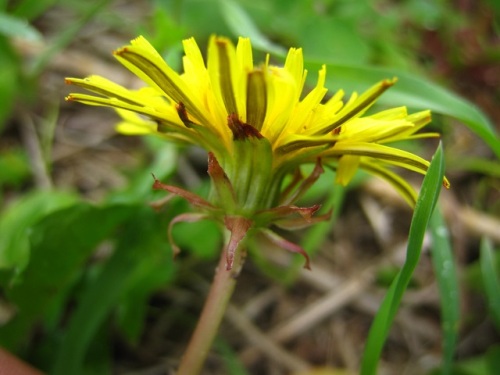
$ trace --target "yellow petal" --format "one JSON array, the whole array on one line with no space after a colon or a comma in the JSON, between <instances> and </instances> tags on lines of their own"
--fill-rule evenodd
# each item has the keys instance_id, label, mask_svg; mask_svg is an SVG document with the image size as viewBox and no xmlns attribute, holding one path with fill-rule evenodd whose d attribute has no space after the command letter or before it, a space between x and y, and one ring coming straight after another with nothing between
<instances>
[{"instance_id":1,"label":"yellow petal","mask_svg":"<svg viewBox=\"0 0 500 375\"><path fill-rule=\"evenodd\" d=\"M336 173L336 182L344 186L345 186L349 183L356 172L358 168L360 161L361 157L354 155L344 155L339 158L338 167Z\"/></svg>"},{"instance_id":2,"label":"yellow petal","mask_svg":"<svg viewBox=\"0 0 500 375\"><path fill-rule=\"evenodd\" d=\"M295 82L295 86L297 89L294 100L296 103L300 98L300 97L306 77L307 73L304 69L303 64L303 58L302 49L298 48L291 48L288 53L285 62L284 69Z\"/></svg>"},{"instance_id":3,"label":"yellow petal","mask_svg":"<svg viewBox=\"0 0 500 375\"><path fill-rule=\"evenodd\" d=\"M340 157L344 155L353 155L369 157L383 161L390 164L398 166L423 174L425 174L430 163L426 160L409 152L391 147L373 143L357 142L345 142L341 143L336 143L334 147L326 151L324 155L331 156L335 156Z\"/></svg>"},{"instance_id":4,"label":"yellow petal","mask_svg":"<svg viewBox=\"0 0 500 375\"><path fill-rule=\"evenodd\" d=\"M125 66L144 81L165 93L165 95L173 100L177 103L183 103L190 113L202 124L209 124L210 122L202 109L203 107L198 95L190 88L172 68L170 68L149 43L145 42L142 37L142 43L132 43L132 45L121 48L114 53L116 58Z\"/></svg>"},{"instance_id":5,"label":"yellow petal","mask_svg":"<svg viewBox=\"0 0 500 375\"><path fill-rule=\"evenodd\" d=\"M353 117L358 117L366 111L375 101L381 94L395 83L396 79L391 80L384 80L375 85L358 97L354 93L348 102L336 115L332 123L317 132L320 134L324 134L333 130Z\"/></svg>"},{"instance_id":6,"label":"yellow petal","mask_svg":"<svg viewBox=\"0 0 500 375\"><path fill-rule=\"evenodd\" d=\"M362 161L360 165L363 169L369 173L379 177L385 180L391 184L401 195L407 202L411 207L415 206L417 198L417 194L413 188L408 182L398 175L388 169L381 166L376 163L367 161Z\"/></svg>"}]
</instances>

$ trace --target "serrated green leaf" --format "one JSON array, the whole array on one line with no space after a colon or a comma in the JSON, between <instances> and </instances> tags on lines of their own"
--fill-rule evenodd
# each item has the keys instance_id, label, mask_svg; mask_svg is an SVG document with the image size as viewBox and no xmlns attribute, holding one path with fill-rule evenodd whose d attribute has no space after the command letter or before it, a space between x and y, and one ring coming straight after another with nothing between
<instances>
[{"instance_id":1,"label":"serrated green leaf","mask_svg":"<svg viewBox=\"0 0 500 375\"><path fill-rule=\"evenodd\" d=\"M369 336L366 343L361 365L361 374L366 375L377 374L377 367L382 350L398 308L402 298L411 279L413 272L419 261L423 240L427 226L429 222L441 189L444 173L444 161L441 143L432 160L426 175L422 184L421 190L416 204L410 228L406 259L402 268L392 283L377 313L370 329Z\"/></svg>"},{"instance_id":2,"label":"serrated green leaf","mask_svg":"<svg viewBox=\"0 0 500 375\"><path fill-rule=\"evenodd\" d=\"M51 304L61 294L73 283L80 273L81 267L99 243L103 241L118 224L134 212L129 208L124 206L112 206L101 208L84 203L80 203L67 208L54 212L32 227L29 237L31 248L30 261L23 272L22 280L5 291L8 301L17 307L17 313L7 324L0 328L0 343L8 348L14 349L26 338L26 334L33 323Z\"/></svg>"},{"instance_id":3,"label":"serrated green leaf","mask_svg":"<svg viewBox=\"0 0 500 375\"><path fill-rule=\"evenodd\" d=\"M113 255L100 271L98 275L87 285L82 294L60 349L52 374L79 374L84 366L84 358L90 344L98 329L124 296L134 294L145 305L147 297L153 288L157 288L171 278L173 273L173 259L166 242L163 229L156 213L146 206L142 209L135 207L133 218L125 224L120 233L118 244ZM135 321L134 324L143 323L143 314L138 315L142 322Z\"/></svg>"},{"instance_id":4,"label":"serrated green leaf","mask_svg":"<svg viewBox=\"0 0 500 375\"><path fill-rule=\"evenodd\" d=\"M27 195L18 201L14 203L5 211L0 219L0 254L0 269L6 269L11 270L15 273L20 274L29 262L30 252L29 236L34 225L46 215L74 204L79 199L74 195L69 193L54 191L37 191Z\"/></svg>"}]
</instances>

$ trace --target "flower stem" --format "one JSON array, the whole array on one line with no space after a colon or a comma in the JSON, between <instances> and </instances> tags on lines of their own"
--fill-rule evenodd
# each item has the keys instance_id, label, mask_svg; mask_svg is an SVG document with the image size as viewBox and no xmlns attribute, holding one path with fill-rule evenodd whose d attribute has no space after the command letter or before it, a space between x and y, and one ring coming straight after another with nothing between
<instances>
[{"instance_id":1,"label":"flower stem","mask_svg":"<svg viewBox=\"0 0 500 375\"><path fill-rule=\"evenodd\" d=\"M226 251L222 251L221 255L209 293L196 327L186 350L181 360L177 375L199 375L213 341L217 333L218 329L235 286L237 277L243 265L245 257L245 253L244 249L240 248L235 253L234 264L232 270L226 270Z\"/></svg>"}]
</instances>

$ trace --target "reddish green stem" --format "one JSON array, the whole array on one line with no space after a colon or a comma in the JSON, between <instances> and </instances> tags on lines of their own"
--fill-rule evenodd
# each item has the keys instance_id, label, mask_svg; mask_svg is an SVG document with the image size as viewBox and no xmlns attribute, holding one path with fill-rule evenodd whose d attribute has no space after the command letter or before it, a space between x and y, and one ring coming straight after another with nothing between
<instances>
[{"instance_id":1,"label":"reddish green stem","mask_svg":"<svg viewBox=\"0 0 500 375\"><path fill-rule=\"evenodd\" d=\"M226 270L226 251L222 252L210 290L197 325L186 350L181 360L177 375L196 375L200 373L225 312L236 283L236 279L244 262L243 249L238 249L235 254L234 264L232 270Z\"/></svg>"}]
</instances>

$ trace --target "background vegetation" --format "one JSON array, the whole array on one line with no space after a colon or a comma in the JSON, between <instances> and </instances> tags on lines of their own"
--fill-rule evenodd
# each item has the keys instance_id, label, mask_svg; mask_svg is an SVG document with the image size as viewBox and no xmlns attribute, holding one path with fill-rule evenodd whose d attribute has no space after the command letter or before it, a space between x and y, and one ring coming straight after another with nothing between
<instances>
[{"instance_id":1,"label":"background vegetation","mask_svg":"<svg viewBox=\"0 0 500 375\"><path fill-rule=\"evenodd\" d=\"M499 217L500 142L497 135L500 118L500 68L499 7L497 1L448 1L250 0L92 1L24 0L0 3L0 345L44 371L55 374L161 374L174 369L196 321L222 242L216 226L207 222L175 226L174 237L184 252L173 262L166 234L169 219L190 208L178 199L159 212L148 205L163 195L151 192L151 171L159 178L203 194L207 192L206 156L198 149L181 149L152 138L130 138L114 133L115 116L111 111L65 103L64 77L100 74L132 88L141 84L112 58L111 51L140 34L145 35L174 67L181 69L181 39L194 35L203 47L211 34L252 36L256 62L270 52L272 60L279 64L289 46L303 46L311 81L322 63L327 65L327 86L332 90L363 90L382 78L397 76L400 82L381 98L380 106L408 105L412 110L431 108L434 114L433 127L442 133L445 165L453 189L443 192L425 238L422 224L412 224L412 238L423 240L423 246L407 246L412 213L389 187L360 174L347 190L334 185L331 171L321 178L305 202L324 202L324 210L334 207L332 222L292 236L313 254L312 272L301 271L302 261L256 241L239 283L219 336L207 363L206 374L313 374L317 367L329 374L372 372L382 349L378 374L494 374L499 365L500 294ZM438 142L428 141L404 146L429 158L435 153ZM424 184L435 193L438 176ZM420 176L404 175L419 186ZM379 307L388 290L392 300ZM378 323L369 329L378 310ZM425 208L414 215L425 215Z\"/></svg>"}]
</instances>

